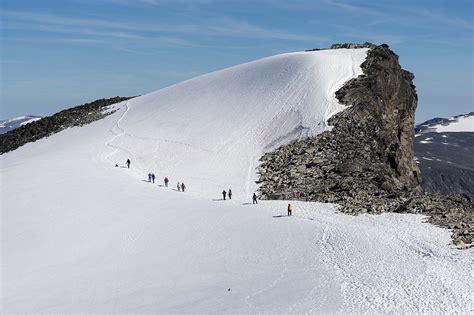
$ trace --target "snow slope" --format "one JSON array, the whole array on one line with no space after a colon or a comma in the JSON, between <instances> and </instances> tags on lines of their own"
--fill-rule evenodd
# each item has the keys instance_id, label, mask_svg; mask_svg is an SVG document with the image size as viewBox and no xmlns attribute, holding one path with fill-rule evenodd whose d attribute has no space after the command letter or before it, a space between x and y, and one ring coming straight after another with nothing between
<instances>
[{"instance_id":1,"label":"snow slope","mask_svg":"<svg viewBox=\"0 0 474 315\"><path fill-rule=\"evenodd\" d=\"M125 149L113 156L118 162L128 158L128 152L133 152L132 163L142 171L159 170L165 174L183 179L194 191L210 196L223 189L232 188L236 195L250 196L256 188L254 182L256 178L255 168L263 152L300 137L317 134L327 129L326 120L333 114L343 109L333 95L347 80L362 73L359 65L364 61L367 49L322 51L316 53L300 52L273 56L199 77L129 101L127 111L121 120L116 132L122 135L111 143Z\"/></svg>"},{"instance_id":2,"label":"snow slope","mask_svg":"<svg viewBox=\"0 0 474 315\"><path fill-rule=\"evenodd\" d=\"M2 313L140 313L204 313L439 312L468 312L472 303L472 251L459 251L451 247L449 231L421 223L423 216L392 214L353 217L337 213L335 205L295 202L294 217L284 217L287 201L272 201L251 205L248 201L254 189L255 167L260 153L278 144L326 129L325 119L342 108L334 101L333 92L347 80L359 73L367 50L336 50L279 55L206 75L114 106L117 111L104 119L80 128L72 128L0 156L1 182ZM172 184L183 180L189 191L182 193L160 186L163 176L170 176ZM220 190L233 188L234 198L230 201L220 201ZM144 182L147 172L155 172L160 180L158 184ZM127 157L132 159L131 170L122 166Z\"/></svg>"}]
</instances>

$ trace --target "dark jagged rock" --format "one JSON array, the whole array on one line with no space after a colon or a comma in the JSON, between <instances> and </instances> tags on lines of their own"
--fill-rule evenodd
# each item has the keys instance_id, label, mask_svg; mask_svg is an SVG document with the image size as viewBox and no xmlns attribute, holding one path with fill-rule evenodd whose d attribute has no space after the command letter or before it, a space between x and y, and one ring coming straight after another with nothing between
<instances>
[{"instance_id":1,"label":"dark jagged rock","mask_svg":"<svg viewBox=\"0 0 474 315\"><path fill-rule=\"evenodd\" d=\"M347 49L366 48L372 48L376 47L376 45L369 42L365 42L364 44L352 43L347 43L339 44L339 43L331 45L330 48L315 48L307 50L305 51L314 51L332 49ZM385 44L381 45L384 46L389 47Z\"/></svg>"},{"instance_id":2,"label":"dark jagged rock","mask_svg":"<svg viewBox=\"0 0 474 315\"><path fill-rule=\"evenodd\" d=\"M328 122L334 128L315 137L291 143L263 156L259 167L260 179L260 194L262 199L292 199L336 203L340 204L343 212L354 214L366 212L377 213L392 211L412 211L415 205L419 211L433 216L432 221L441 226L450 227L447 220L438 219L442 209L465 224L472 219L472 202L469 197L462 199L453 208L450 200L428 195L422 193L420 172L414 160L413 148L414 128L414 118L417 102L417 96L413 82L414 75L400 67L397 56L385 45L370 47L366 60L361 66L364 74L349 81L336 93L337 100L350 107L332 117ZM460 234L460 239L466 243L472 242L472 229L466 234ZM332 45L333 49L352 47L353 43ZM367 47L363 44L355 47Z\"/></svg>"},{"instance_id":3,"label":"dark jagged rock","mask_svg":"<svg viewBox=\"0 0 474 315\"><path fill-rule=\"evenodd\" d=\"M93 102L67 109L48 117L30 123L8 132L0 135L0 154L12 151L25 144L49 136L67 128L84 125L100 119L112 113L110 112L107 113L102 110L107 106L121 102L133 98L131 97L117 97L107 99L100 99Z\"/></svg>"}]
</instances>

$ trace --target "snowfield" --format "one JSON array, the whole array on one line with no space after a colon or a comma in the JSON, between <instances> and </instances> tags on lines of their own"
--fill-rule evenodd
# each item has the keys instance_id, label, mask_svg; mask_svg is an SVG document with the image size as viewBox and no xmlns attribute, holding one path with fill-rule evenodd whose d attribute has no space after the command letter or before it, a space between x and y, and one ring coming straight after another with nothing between
<instances>
[{"instance_id":1,"label":"snowfield","mask_svg":"<svg viewBox=\"0 0 474 315\"><path fill-rule=\"evenodd\" d=\"M294 139L327 130L326 119L344 108L334 100L334 92L349 79L359 75L367 49L343 49L278 55L202 76L114 106L115 112L104 119L80 128L72 128L0 156L1 188L2 313L359 313L470 312L472 308L472 250L459 251L451 245L450 231L423 223L424 216L396 214L349 216L337 212L336 205L293 201L294 217L286 217L286 201L260 201L258 205L251 204L251 195L257 189L255 168L262 153ZM221 190L231 188L234 193L232 200L221 201ZM159 181L155 184L146 182L146 175L154 171ZM177 181L186 183L187 190L184 194L174 189ZM162 178L170 177L170 188L163 187ZM133 162L129 170L124 165L127 157Z\"/></svg>"}]
</instances>

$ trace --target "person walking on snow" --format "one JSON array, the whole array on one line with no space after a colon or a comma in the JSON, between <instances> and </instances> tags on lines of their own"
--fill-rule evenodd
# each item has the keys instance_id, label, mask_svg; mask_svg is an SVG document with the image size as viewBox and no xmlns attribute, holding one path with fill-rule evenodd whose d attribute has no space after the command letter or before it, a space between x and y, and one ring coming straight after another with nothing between
<instances>
[{"instance_id":1,"label":"person walking on snow","mask_svg":"<svg viewBox=\"0 0 474 315\"><path fill-rule=\"evenodd\" d=\"M227 192L224 190L222 191L223 199L224 200L226 200L226 196Z\"/></svg>"},{"instance_id":2,"label":"person walking on snow","mask_svg":"<svg viewBox=\"0 0 474 315\"><path fill-rule=\"evenodd\" d=\"M128 168L130 168L131 161L129 160L131 159L127 159L126 163Z\"/></svg>"},{"instance_id":3,"label":"person walking on snow","mask_svg":"<svg viewBox=\"0 0 474 315\"><path fill-rule=\"evenodd\" d=\"M231 189L229 189L228 194L229 199L230 201L232 197L232 193Z\"/></svg>"},{"instance_id":4,"label":"person walking on snow","mask_svg":"<svg viewBox=\"0 0 474 315\"><path fill-rule=\"evenodd\" d=\"M154 183L155 181L155 175L153 172L151 175L152 182Z\"/></svg>"},{"instance_id":5,"label":"person walking on snow","mask_svg":"<svg viewBox=\"0 0 474 315\"><path fill-rule=\"evenodd\" d=\"M181 188L182 192L185 192L185 189L186 187L184 183L181 183Z\"/></svg>"},{"instance_id":6,"label":"person walking on snow","mask_svg":"<svg viewBox=\"0 0 474 315\"><path fill-rule=\"evenodd\" d=\"M164 179L165 188L166 187L168 187L168 184L169 180L166 176Z\"/></svg>"},{"instance_id":7,"label":"person walking on snow","mask_svg":"<svg viewBox=\"0 0 474 315\"><path fill-rule=\"evenodd\" d=\"M254 193L252 198L253 200L253 204L258 204L257 196L256 193Z\"/></svg>"},{"instance_id":8,"label":"person walking on snow","mask_svg":"<svg viewBox=\"0 0 474 315\"><path fill-rule=\"evenodd\" d=\"M292 216L292 212L293 208L291 204L288 204L288 209L287 207L288 215L288 216Z\"/></svg>"},{"instance_id":9,"label":"person walking on snow","mask_svg":"<svg viewBox=\"0 0 474 315\"><path fill-rule=\"evenodd\" d=\"M148 182L151 182L151 178L152 176L150 172L148 175Z\"/></svg>"},{"instance_id":10,"label":"person walking on snow","mask_svg":"<svg viewBox=\"0 0 474 315\"><path fill-rule=\"evenodd\" d=\"M181 189L180 183L178 181L177 186L177 190L180 191Z\"/></svg>"}]
</instances>

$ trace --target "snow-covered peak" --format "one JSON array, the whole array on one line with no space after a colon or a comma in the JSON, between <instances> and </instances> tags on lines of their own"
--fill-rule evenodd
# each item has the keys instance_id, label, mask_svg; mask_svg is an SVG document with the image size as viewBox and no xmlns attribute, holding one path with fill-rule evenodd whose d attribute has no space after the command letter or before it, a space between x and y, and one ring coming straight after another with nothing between
<instances>
[{"instance_id":1,"label":"snow-covered peak","mask_svg":"<svg viewBox=\"0 0 474 315\"><path fill-rule=\"evenodd\" d=\"M114 140L113 145L124 148L114 156L118 162L131 156L126 152L133 152L133 159L144 172L155 169L185 179L202 192L231 187L240 195L249 195L255 190L256 168L259 159L265 152L296 139L317 134L328 129L327 119L345 108L335 99L335 92L347 81L363 73L359 65L365 60L368 49L342 49L310 52L300 52L278 55L258 60L201 76L130 100L118 124L125 134Z\"/></svg>"},{"instance_id":2,"label":"snow-covered peak","mask_svg":"<svg viewBox=\"0 0 474 315\"><path fill-rule=\"evenodd\" d=\"M1 120L0 123L0 134L10 131L19 127L40 119L42 118L38 116L21 116L19 117L18 117L6 120Z\"/></svg>"},{"instance_id":3,"label":"snow-covered peak","mask_svg":"<svg viewBox=\"0 0 474 315\"><path fill-rule=\"evenodd\" d=\"M244 314L261 313L465 313L469 311L470 272L473 261L468 253L449 249L450 232L428 224L420 224L424 217L396 214L348 216L336 212L335 205L293 201L294 217L286 217L287 201L264 201L251 205L257 162L264 151L302 136L314 134L327 129L326 119L342 108L333 95L345 82L361 73L360 65L365 59L367 49L342 49L281 55L264 59L205 75L110 107L117 110L105 118L79 128L69 128L0 156L2 240L2 312L7 313L236 313ZM232 200L221 200L222 189L233 189ZM187 184L186 193L176 191L176 182ZM156 173L157 183L147 182L149 172ZM166 175L170 180L170 187L165 187L163 180ZM131 159L131 168L125 165L126 159Z\"/></svg>"}]
</instances>

